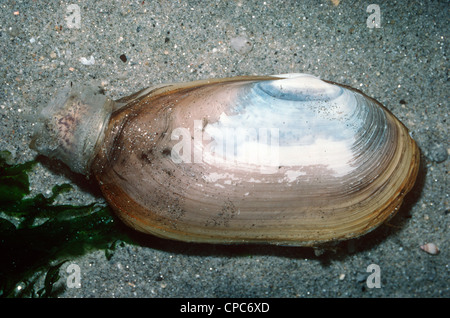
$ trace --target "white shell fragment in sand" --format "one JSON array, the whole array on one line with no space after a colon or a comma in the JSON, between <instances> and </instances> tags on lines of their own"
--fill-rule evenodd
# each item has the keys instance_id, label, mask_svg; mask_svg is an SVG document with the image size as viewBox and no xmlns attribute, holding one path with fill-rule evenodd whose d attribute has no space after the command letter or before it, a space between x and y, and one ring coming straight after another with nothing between
<instances>
[{"instance_id":1,"label":"white shell fragment in sand","mask_svg":"<svg viewBox=\"0 0 450 318\"><path fill-rule=\"evenodd\" d=\"M91 57L88 59L84 57L82 57L80 58L80 62L84 65L93 65L95 64L95 60L93 56L89 56Z\"/></svg>"},{"instance_id":2,"label":"white shell fragment in sand","mask_svg":"<svg viewBox=\"0 0 450 318\"><path fill-rule=\"evenodd\" d=\"M426 243L428 244L421 245L420 248L429 254L434 255L435 255L439 254L439 250L436 244L432 243Z\"/></svg>"}]
</instances>

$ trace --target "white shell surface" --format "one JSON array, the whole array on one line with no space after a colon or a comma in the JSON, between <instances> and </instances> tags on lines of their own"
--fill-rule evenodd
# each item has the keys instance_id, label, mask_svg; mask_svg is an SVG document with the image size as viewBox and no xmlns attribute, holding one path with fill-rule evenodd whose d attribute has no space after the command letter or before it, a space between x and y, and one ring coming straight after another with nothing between
<instances>
[{"instance_id":1,"label":"white shell surface","mask_svg":"<svg viewBox=\"0 0 450 318\"><path fill-rule=\"evenodd\" d=\"M230 108L230 115L222 113L218 121L207 125L205 131L215 143L210 152L203 152L205 162L210 164L224 161L229 165L245 168L245 164L260 166L263 171L274 171L280 166L293 166L306 169L310 166L323 166L329 174L337 177L346 175L357 169L354 160L357 154L370 145L363 142L381 142L386 137L383 131L377 130L377 135L370 129L370 125L385 126L386 117L382 109L354 91L325 82L311 75L295 74L292 78L270 81L264 81L243 85L235 96L234 106ZM291 172L287 179L294 179ZM361 145L355 145L364 138Z\"/></svg>"}]
</instances>

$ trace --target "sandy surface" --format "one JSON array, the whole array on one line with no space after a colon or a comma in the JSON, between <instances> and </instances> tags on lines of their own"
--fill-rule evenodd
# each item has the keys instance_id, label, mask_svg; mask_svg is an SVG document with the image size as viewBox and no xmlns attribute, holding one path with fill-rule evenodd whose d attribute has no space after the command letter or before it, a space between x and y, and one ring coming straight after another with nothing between
<instances>
[{"instance_id":1,"label":"sandy surface","mask_svg":"<svg viewBox=\"0 0 450 318\"><path fill-rule=\"evenodd\" d=\"M32 159L37 154L28 148L35 111L47 102L56 91L69 81L78 82L95 81L103 86L108 96L116 100L153 84L242 75L260 75L303 72L355 87L380 101L405 123L422 150L422 170L416 187L394 219L365 237L340 244L336 249L317 257L312 249L265 246L227 246L187 244L151 238L141 246L122 246L108 262L102 252L95 252L73 260L81 269L81 288L64 288L65 268L61 270L62 297L449 297L448 232L449 225L448 158L448 69L449 1L378 1L381 17L381 28L369 28L367 24L369 1L242 1L130 1L74 1L80 10L81 25L71 25L75 20L65 20L67 8L73 2L57 1L7 1L0 3L0 88L0 149L10 150L18 163ZM74 190L61 197L60 202L84 203L103 200L91 191L82 177L66 172L64 168L38 164L31 174L33 192L48 193L54 184L69 182L74 183ZM367 266L374 264L380 267L381 288L369 288ZM439 255L429 255L420 249L421 244L434 242L441 251Z\"/></svg>"}]
</instances>

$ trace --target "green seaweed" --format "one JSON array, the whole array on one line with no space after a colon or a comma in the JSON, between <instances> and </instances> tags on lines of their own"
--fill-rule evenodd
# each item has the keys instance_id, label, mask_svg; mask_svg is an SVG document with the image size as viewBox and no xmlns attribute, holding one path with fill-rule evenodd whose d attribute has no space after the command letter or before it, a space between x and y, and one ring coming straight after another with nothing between
<instances>
[{"instance_id":1,"label":"green seaweed","mask_svg":"<svg viewBox=\"0 0 450 318\"><path fill-rule=\"evenodd\" d=\"M30 198L26 196L30 194L28 173L37 162L33 161L22 164L8 164L8 152L0 152L0 254L2 258L0 265L0 297L47 297L52 296L54 282L58 281L60 267L71 258L82 255L93 250L105 250L105 255L107 259L111 258L113 250L119 242L133 243L123 230L107 206L95 203L89 205L79 206L53 204L58 195L71 189L70 185L66 184L53 186L51 196L45 197L42 193ZM35 285L40 273L46 273L45 286L41 289L35 292Z\"/></svg>"}]
</instances>

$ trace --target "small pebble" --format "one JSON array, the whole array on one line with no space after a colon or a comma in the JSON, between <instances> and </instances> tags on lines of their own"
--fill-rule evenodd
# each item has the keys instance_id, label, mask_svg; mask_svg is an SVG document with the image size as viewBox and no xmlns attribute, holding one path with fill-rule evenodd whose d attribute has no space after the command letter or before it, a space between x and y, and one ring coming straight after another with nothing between
<instances>
[{"instance_id":1,"label":"small pebble","mask_svg":"<svg viewBox=\"0 0 450 318\"><path fill-rule=\"evenodd\" d=\"M245 37L240 36L231 39L231 47L237 52L242 55L249 53L253 48L253 46L251 42Z\"/></svg>"},{"instance_id":2,"label":"small pebble","mask_svg":"<svg viewBox=\"0 0 450 318\"><path fill-rule=\"evenodd\" d=\"M356 281L359 283L364 282L367 280L368 274L364 273L358 273L356 277Z\"/></svg>"},{"instance_id":3,"label":"small pebble","mask_svg":"<svg viewBox=\"0 0 450 318\"><path fill-rule=\"evenodd\" d=\"M19 36L20 32L20 29L18 27L14 26L7 28L7 32L8 32L10 36L15 37Z\"/></svg>"},{"instance_id":4,"label":"small pebble","mask_svg":"<svg viewBox=\"0 0 450 318\"><path fill-rule=\"evenodd\" d=\"M428 244L421 245L420 248L424 251L428 253L428 254L435 255L439 254L439 250L436 244L432 243L426 243Z\"/></svg>"},{"instance_id":5,"label":"small pebble","mask_svg":"<svg viewBox=\"0 0 450 318\"><path fill-rule=\"evenodd\" d=\"M435 162L440 163L445 161L448 157L448 153L446 147L442 144L438 143L434 143L429 147L428 151L428 155L429 159Z\"/></svg>"},{"instance_id":6,"label":"small pebble","mask_svg":"<svg viewBox=\"0 0 450 318\"><path fill-rule=\"evenodd\" d=\"M125 62L123 63L127 62L127 58L125 54L121 54L123 55L120 55L120 60L121 58L122 62Z\"/></svg>"}]
</instances>

